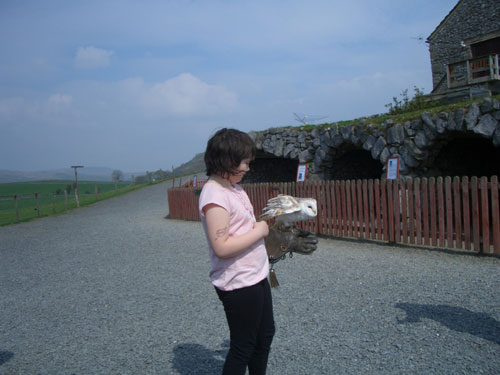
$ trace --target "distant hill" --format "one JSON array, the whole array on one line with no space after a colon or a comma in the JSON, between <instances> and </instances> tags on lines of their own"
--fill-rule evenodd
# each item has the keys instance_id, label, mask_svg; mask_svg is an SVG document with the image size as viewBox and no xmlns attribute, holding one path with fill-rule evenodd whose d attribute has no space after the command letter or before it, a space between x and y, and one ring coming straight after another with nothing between
<instances>
[{"instance_id":1,"label":"distant hill","mask_svg":"<svg viewBox=\"0 0 500 375\"><path fill-rule=\"evenodd\" d=\"M44 180L74 180L74 169L70 168L59 169L40 171L31 171L27 172L23 171L0 170L0 183L19 182L41 181ZM86 167L78 169L78 179L84 181L111 181L113 169L104 167ZM146 172L138 172L134 173L128 172L123 172L123 180L130 180L131 176L136 176L144 174Z\"/></svg>"},{"instance_id":2,"label":"distant hill","mask_svg":"<svg viewBox=\"0 0 500 375\"><path fill-rule=\"evenodd\" d=\"M70 168L57 169L41 171L30 171L0 170L0 183L23 182L54 180L74 180L74 169ZM78 179L84 181L112 181L112 175L113 169L105 167L85 167L78 169ZM196 174L203 174L205 170L204 157L204 153L196 154L194 158L174 169L174 175L177 177ZM123 172L122 181L130 181L132 177L144 176L147 172ZM167 170L166 177L172 177L172 172Z\"/></svg>"},{"instance_id":3,"label":"distant hill","mask_svg":"<svg viewBox=\"0 0 500 375\"><path fill-rule=\"evenodd\" d=\"M174 169L174 176L182 176L195 174L200 173L204 173L205 169L204 157L204 153L198 153L194 158L178 167Z\"/></svg>"}]
</instances>

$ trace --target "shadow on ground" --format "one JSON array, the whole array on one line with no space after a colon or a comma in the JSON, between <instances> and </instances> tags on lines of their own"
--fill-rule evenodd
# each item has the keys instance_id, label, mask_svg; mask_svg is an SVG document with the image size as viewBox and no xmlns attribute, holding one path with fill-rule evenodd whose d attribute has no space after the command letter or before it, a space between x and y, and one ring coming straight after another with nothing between
<instances>
[{"instance_id":1,"label":"shadow on ground","mask_svg":"<svg viewBox=\"0 0 500 375\"><path fill-rule=\"evenodd\" d=\"M7 351L0 351L0 366L9 361L14 355L14 353Z\"/></svg>"},{"instance_id":2,"label":"shadow on ground","mask_svg":"<svg viewBox=\"0 0 500 375\"><path fill-rule=\"evenodd\" d=\"M414 304L408 303L398 303L394 306L406 312L406 318L397 321L402 324L407 323L413 323L420 322L421 319L431 319L441 324L454 331L467 333L493 342L500 345L500 322L485 313L475 312L461 307L446 305Z\"/></svg>"},{"instance_id":3,"label":"shadow on ground","mask_svg":"<svg viewBox=\"0 0 500 375\"><path fill-rule=\"evenodd\" d=\"M224 344L225 348L220 350L212 350L208 349L202 345L193 343L178 344L174 349L173 367L177 370L179 374L186 375L198 374L201 375L210 375L221 374L226 354L227 354L227 347L226 343Z\"/></svg>"}]
</instances>

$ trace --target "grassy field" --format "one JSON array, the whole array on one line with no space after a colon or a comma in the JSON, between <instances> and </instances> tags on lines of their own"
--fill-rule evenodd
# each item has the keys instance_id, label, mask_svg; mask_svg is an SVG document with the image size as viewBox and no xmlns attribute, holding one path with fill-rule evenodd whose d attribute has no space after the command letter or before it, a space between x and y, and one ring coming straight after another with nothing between
<instances>
[{"instance_id":1,"label":"grassy field","mask_svg":"<svg viewBox=\"0 0 500 375\"><path fill-rule=\"evenodd\" d=\"M18 183L12 183L0 184L0 226L8 225L13 223L31 220L35 218L57 214L76 208L76 203L73 186L73 181L45 181ZM135 185L133 186L128 183L119 183L115 185L113 182L98 182L80 181L79 188L80 206L88 205L101 200L124 194L131 191L136 190L147 185ZM64 191L69 185L71 188L69 194L65 195ZM17 216L16 213L16 204L17 206ZM13 198L17 195L17 199Z\"/></svg>"}]
</instances>

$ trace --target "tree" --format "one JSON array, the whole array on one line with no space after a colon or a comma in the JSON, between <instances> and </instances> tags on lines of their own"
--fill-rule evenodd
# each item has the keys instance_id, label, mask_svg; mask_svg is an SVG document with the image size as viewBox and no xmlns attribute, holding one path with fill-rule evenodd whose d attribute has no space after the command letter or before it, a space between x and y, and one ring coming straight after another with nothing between
<instances>
[{"instance_id":1,"label":"tree","mask_svg":"<svg viewBox=\"0 0 500 375\"><path fill-rule=\"evenodd\" d=\"M135 183L139 184L143 184L147 182L146 180L146 176L137 176L135 179Z\"/></svg>"},{"instance_id":2,"label":"tree","mask_svg":"<svg viewBox=\"0 0 500 375\"><path fill-rule=\"evenodd\" d=\"M112 181L116 183L117 182L121 181L123 177L123 172L120 170L113 170L112 175Z\"/></svg>"},{"instance_id":3,"label":"tree","mask_svg":"<svg viewBox=\"0 0 500 375\"><path fill-rule=\"evenodd\" d=\"M161 169L160 169L156 171L152 174L153 179L158 180L163 180L167 178L168 178L168 172L164 171Z\"/></svg>"}]
</instances>

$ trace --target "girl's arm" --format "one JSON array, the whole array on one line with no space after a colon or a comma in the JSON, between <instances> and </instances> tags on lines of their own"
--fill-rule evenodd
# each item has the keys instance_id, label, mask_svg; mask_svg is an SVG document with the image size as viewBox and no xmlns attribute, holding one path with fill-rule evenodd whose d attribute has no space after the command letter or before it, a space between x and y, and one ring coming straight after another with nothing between
<instances>
[{"instance_id":1,"label":"girl's arm","mask_svg":"<svg viewBox=\"0 0 500 375\"><path fill-rule=\"evenodd\" d=\"M243 252L260 239L268 235L269 231L268 224L264 221L255 223L253 229L242 235L233 237L229 235L229 230L230 216L227 210L215 204L209 204L203 208L205 214L207 230L207 234L211 245L216 255L220 258L230 258L238 255Z\"/></svg>"}]
</instances>

